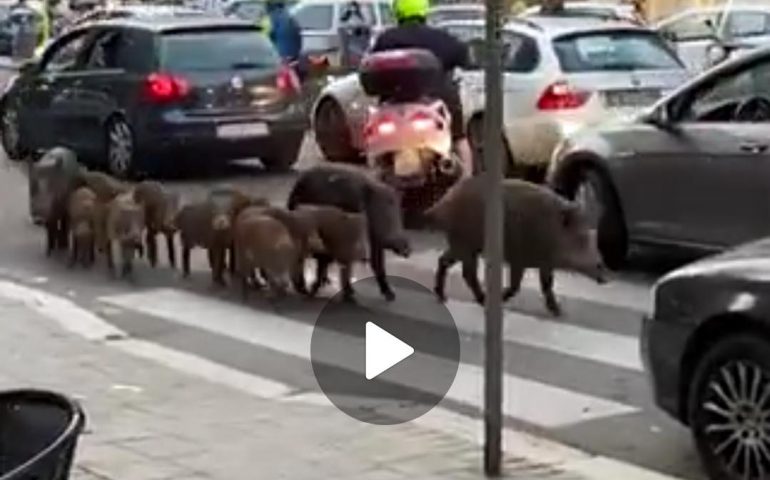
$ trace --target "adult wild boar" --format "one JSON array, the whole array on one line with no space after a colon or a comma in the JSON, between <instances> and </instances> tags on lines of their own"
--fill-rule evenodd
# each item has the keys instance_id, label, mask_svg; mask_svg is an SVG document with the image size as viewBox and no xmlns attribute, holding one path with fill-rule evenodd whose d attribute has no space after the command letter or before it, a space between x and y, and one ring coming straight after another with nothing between
<instances>
[{"instance_id":1,"label":"adult wild boar","mask_svg":"<svg viewBox=\"0 0 770 480\"><path fill-rule=\"evenodd\" d=\"M116 250L120 254L121 264L121 277L131 276L133 272L133 264L134 256L142 250L143 231L145 225L144 210L142 206L135 202L132 190L118 195L106 205L104 230L105 234L105 252L110 273L114 275L115 265L113 256Z\"/></svg>"},{"instance_id":2,"label":"adult wild boar","mask_svg":"<svg viewBox=\"0 0 770 480\"><path fill-rule=\"evenodd\" d=\"M539 268L541 289L547 309L557 317L562 312L553 290L553 270L558 269L573 270L604 284L606 271L597 248L595 236L583 212L577 204L564 199L546 187L516 179L503 180L504 239L504 258L509 267L509 285L504 292L504 300L508 300L517 294L525 269ZM483 177L477 176L463 180L451 188L441 200L426 212L426 220L445 234L448 247L438 260L434 291L441 300L445 300L445 282L448 271L456 262L462 262L463 277L478 303L483 303L484 295L478 277L478 258L484 251L484 224L485 186Z\"/></svg>"},{"instance_id":3,"label":"adult wild boar","mask_svg":"<svg viewBox=\"0 0 770 480\"><path fill-rule=\"evenodd\" d=\"M395 299L395 295L387 280L385 265L385 249L390 250L403 257L409 257L411 251L410 244L405 234L399 196L395 190L376 178L372 172L357 166L338 164L324 164L309 169L302 172L291 190L286 206L291 210L302 204L330 205L350 213L363 213L366 218L370 265L375 275L380 291L387 300L391 301ZM333 260L326 254L319 254L315 256L318 263L318 281L324 282L328 280L321 275Z\"/></svg>"},{"instance_id":4,"label":"adult wild boar","mask_svg":"<svg viewBox=\"0 0 770 480\"><path fill-rule=\"evenodd\" d=\"M79 164L75 152L62 147L54 147L46 152L38 161L30 165L29 178L29 194L31 214L36 223L43 223L46 229L47 239L46 255L50 256L53 251L59 249L68 249L68 223L67 208L69 196L78 186L77 181L78 176L83 170Z\"/></svg>"},{"instance_id":5,"label":"adult wild boar","mask_svg":"<svg viewBox=\"0 0 770 480\"><path fill-rule=\"evenodd\" d=\"M68 204L68 224L70 232L70 245L71 253L69 266L73 267L78 260L84 268L90 266L94 263L94 257L97 214L97 196L92 190L86 187L80 187L71 194Z\"/></svg>"},{"instance_id":6,"label":"adult wild boar","mask_svg":"<svg viewBox=\"0 0 770 480\"><path fill-rule=\"evenodd\" d=\"M146 224L145 243L148 253L148 261L153 268L157 265L157 245L156 238L158 234L163 234L166 240L167 252L169 263L172 267L176 268L176 256L174 238L176 231L174 220L179 208L180 199L177 193L168 191L159 181L145 180L136 185L133 191L135 201L143 206Z\"/></svg>"},{"instance_id":7,"label":"adult wild boar","mask_svg":"<svg viewBox=\"0 0 770 480\"><path fill-rule=\"evenodd\" d=\"M265 278L274 297L286 295L291 280L291 276L297 263L297 257L300 253L289 230L284 223L273 216L266 214L260 209L251 209L247 208L237 216L233 231L235 248L237 253L236 260L236 269L241 280L243 300L246 300L248 292L248 280L253 280L255 270L259 270Z\"/></svg>"}]
</instances>

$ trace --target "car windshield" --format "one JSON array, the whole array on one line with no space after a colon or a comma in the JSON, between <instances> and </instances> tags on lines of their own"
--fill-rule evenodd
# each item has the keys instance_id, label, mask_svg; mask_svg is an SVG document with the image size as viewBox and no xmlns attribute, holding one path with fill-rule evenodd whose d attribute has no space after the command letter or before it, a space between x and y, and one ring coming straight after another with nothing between
<instances>
[{"instance_id":1,"label":"car windshield","mask_svg":"<svg viewBox=\"0 0 770 480\"><path fill-rule=\"evenodd\" d=\"M562 69L566 72L581 72L627 70L642 70L675 69L682 68L678 58L666 45L662 39L652 32L598 32L586 34L572 35L559 38L554 41L554 47Z\"/></svg>"},{"instance_id":2,"label":"car windshield","mask_svg":"<svg viewBox=\"0 0 770 480\"><path fill-rule=\"evenodd\" d=\"M216 71L220 70L273 68L277 67L280 61L278 54L269 42L257 29L243 29L241 30L223 30L174 33L163 35L160 47L160 60L163 68L172 71Z\"/></svg>"}]
</instances>

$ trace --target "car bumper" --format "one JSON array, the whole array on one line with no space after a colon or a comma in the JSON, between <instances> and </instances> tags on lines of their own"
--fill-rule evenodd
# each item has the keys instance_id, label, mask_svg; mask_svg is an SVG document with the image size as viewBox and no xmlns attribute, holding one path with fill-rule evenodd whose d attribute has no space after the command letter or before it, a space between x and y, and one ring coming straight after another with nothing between
<instances>
[{"instance_id":1,"label":"car bumper","mask_svg":"<svg viewBox=\"0 0 770 480\"><path fill-rule=\"evenodd\" d=\"M649 316L644 316L640 342L640 352L644 368L654 401L657 406L677 420L684 422L681 396L680 385L682 357L686 347L687 332L675 323L661 321Z\"/></svg>"},{"instance_id":2,"label":"car bumper","mask_svg":"<svg viewBox=\"0 0 770 480\"><path fill-rule=\"evenodd\" d=\"M175 112L168 112L155 121L137 122L141 127L137 133L137 147L141 157L157 157L163 155L172 156L175 160L179 158L193 157L197 159L210 158L215 161L227 161L261 156L298 145L308 127L308 120L302 109L298 108L292 112L273 115L209 116L190 116ZM251 131L244 131L237 135L222 136L219 132L221 126L241 126L241 130L251 126ZM255 125L260 125L260 131L253 130Z\"/></svg>"}]
</instances>

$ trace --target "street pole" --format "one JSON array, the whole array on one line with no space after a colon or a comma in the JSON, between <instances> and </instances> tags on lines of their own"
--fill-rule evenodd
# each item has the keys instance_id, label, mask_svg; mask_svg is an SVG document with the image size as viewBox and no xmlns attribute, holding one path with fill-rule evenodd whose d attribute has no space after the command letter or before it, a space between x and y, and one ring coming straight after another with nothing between
<instances>
[{"instance_id":1,"label":"street pole","mask_svg":"<svg viewBox=\"0 0 770 480\"><path fill-rule=\"evenodd\" d=\"M499 476L501 472L502 442L502 266L503 240L502 183L503 173L502 152L502 87L500 27L504 0L486 0L487 8L485 57L486 61L485 75L484 154L483 162L486 179L485 244L485 278L486 282L485 317L485 434L484 468L486 476Z\"/></svg>"}]
</instances>

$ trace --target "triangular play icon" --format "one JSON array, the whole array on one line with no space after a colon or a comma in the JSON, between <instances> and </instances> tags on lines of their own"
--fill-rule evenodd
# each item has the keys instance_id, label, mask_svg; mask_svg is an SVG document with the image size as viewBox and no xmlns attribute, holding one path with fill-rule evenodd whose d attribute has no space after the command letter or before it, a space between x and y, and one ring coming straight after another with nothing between
<instances>
[{"instance_id":1,"label":"triangular play icon","mask_svg":"<svg viewBox=\"0 0 770 480\"><path fill-rule=\"evenodd\" d=\"M414 348L399 339L370 321L366 323L365 338L366 359L365 372L367 380L370 380L402 361L414 353Z\"/></svg>"}]
</instances>

